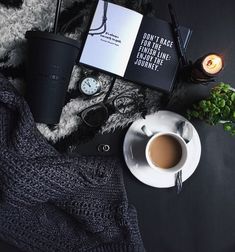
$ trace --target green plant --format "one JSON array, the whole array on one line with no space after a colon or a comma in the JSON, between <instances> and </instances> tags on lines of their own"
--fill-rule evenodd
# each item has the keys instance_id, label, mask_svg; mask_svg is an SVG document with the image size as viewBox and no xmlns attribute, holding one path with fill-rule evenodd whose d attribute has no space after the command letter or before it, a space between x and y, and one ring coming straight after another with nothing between
<instances>
[{"instance_id":1,"label":"green plant","mask_svg":"<svg viewBox=\"0 0 235 252\"><path fill-rule=\"evenodd\" d=\"M211 89L210 96L206 99L202 100L198 103L193 105L193 109L187 111L188 117L191 118L197 118L205 121L211 125L219 124L223 125L224 130L230 132L231 135L235 136L235 90L229 84L221 83Z\"/></svg>"}]
</instances>

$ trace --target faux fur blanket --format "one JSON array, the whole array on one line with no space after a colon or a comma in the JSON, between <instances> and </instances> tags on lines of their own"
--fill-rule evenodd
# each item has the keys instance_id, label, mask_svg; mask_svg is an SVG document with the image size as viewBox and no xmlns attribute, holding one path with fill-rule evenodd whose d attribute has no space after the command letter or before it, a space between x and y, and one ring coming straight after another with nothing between
<instances>
[{"instance_id":1,"label":"faux fur blanket","mask_svg":"<svg viewBox=\"0 0 235 252\"><path fill-rule=\"evenodd\" d=\"M26 47L25 32L32 29L46 30L50 31L53 26L54 16L56 5L56 1L40 0L29 0L19 1L15 0L7 1L1 0L0 11L0 70L12 83L15 87L23 93L26 84L24 77L25 71L24 66L26 51ZM81 123L81 119L78 115L81 110L102 100L103 96L87 100L80 96L68 100L63 109L59 124L52 127L42 124L37 125L39 130L48 140L54 144L63 139L65 139L74 132L79 132L79 127ZM81 42L84 38L85 34L91 15L91 11L95 5L96 0L64 0L62 10L59 22L59 28L69 22L66 33L66 36L79 40ZM141 117L141 113L136 113L129 117L114 113L109 118L106 124L100 130L100 132L109 132L114 130L118 127L124 127ZM112 2L134 9L147 15L153 15L153 9L149 0L140 0L136 1L128 0L117 0ZM147 113L155 112L159 106L162 95L156 91L145 89L145 105L148 109ZM131 88L137 91L141 88L137 84L124 81L118 78L112 92L111 97ZM77 84L83 73L84 69L80 66L75 66L72 75L68 90L68 94L77 89ZM110 84L111 78L108 74L99 73L99 78L103 85L106 91ZM73 139L75 145L79 139Z\"/></svg>"}]
</instances>

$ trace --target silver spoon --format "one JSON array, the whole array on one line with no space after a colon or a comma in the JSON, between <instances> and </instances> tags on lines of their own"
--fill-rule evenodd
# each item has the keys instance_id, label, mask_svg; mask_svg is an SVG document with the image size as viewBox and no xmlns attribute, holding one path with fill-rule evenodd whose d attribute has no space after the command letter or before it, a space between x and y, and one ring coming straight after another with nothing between
<instances>
[{"instance_id":1,"label":"silver spoon","mask_svg":"<svg viewBox=\"0 0 235 252\"><path fill-rule=\"evenodd\" d=\"M176 124L177 132L182 138L183 138L187 145L190 142L193 136L193 128L191 124L187 121L180 121ZM177 194L179 194L181 192L183 184L182 179L182 170L180 170L180 171L176 173L175 178L175 184L177 188Z\"/></svg>"}]
</instances>

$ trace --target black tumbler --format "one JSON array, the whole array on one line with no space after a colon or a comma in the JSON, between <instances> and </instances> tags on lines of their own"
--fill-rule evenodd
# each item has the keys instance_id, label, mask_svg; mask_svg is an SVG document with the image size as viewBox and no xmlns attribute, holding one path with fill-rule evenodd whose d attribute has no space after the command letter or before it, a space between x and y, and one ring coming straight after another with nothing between
<instances>
[{"instance_id":1,"label":"black tumbler","mask_svg":"<svg viewBox=\"0 0 235 252\"><path fill-rule=\"evenodd\" d=\"M35 31L27 31L25 36L28 41L28 47L26 69L27 77L26 98L34 118L35 122L49 124L57 124L59 121L62 109L64 105L66 93L71 76L72 71L79 51L79 46L78 41L65 37L61 35L47 32Z\"/></svg>"}]
</instances>

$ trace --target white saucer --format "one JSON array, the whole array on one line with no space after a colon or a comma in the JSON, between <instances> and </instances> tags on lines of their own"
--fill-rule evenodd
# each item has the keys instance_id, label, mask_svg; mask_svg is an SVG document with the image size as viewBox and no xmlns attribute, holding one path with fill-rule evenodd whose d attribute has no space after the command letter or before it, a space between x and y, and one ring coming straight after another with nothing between
<instances>
[{"instance_id":1,"label":"white saucer","mask_svg":"<svg viewBox=\"0 0 235 252\"><path fill-rule=\"evenodd\" d=\"M125 161L129 169L134 176L140 181L147 185L159 188L166 188L175 186L175 175L167 173L160 172L151 168L148 164L145 157L145 146L148 140L140 128L145 125L153 132L165 131L176 132L176 126L177 121L183 120L187 120L182 116L178 114L168 111L160 111L156 113L148 116L146 116L146 119L141 119L134 122L130 127L127 132L124 140L124 144L123 148ZM193 137L191 141L187 144L188 148L188 158L182 170L182 180L184 181L188 179L195 171L200 160L201 152L201 144L199 136L195 128L193 126Z\"/></svg>"}]
</instances>

